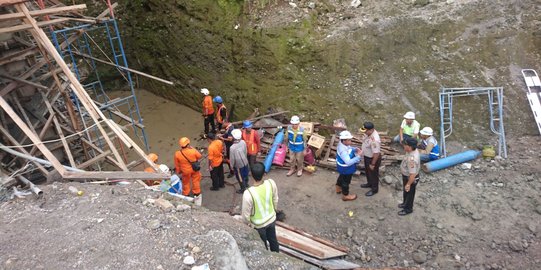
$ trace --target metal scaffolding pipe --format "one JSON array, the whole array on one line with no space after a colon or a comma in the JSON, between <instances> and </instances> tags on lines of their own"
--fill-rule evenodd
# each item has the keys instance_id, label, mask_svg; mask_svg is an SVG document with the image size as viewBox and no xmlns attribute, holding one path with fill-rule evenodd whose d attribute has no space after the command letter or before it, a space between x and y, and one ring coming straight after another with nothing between
<instances>
[{"instance_id":1,"label":"metal scaffolding pipe","mask_svg":"<svg viewBox=\"0 0 541 270\"><path fill-rule=\"evenodd\" d=\"M0 143L0 149L6 152L11 154L28 160L37 162L48 167L52 167L52 163L46 160L28 155L19 152L7 147L4 145ZM66 170L74 172L86 172L83 170L64 165L62 165Z\"/></svg>"},{"instance_id":2,"label":"metal scaffolding pipe","mask_svg":"<svg viewBox=\"0 0 541 270\"><path fill-rule=\"evenodd\" d=\"M43 194L43 191L34 185L33 183L23 176L20 175L16 177L20 180L20 181L29 186L30 190L38 196Z\"/></svg>"}]
</instances>

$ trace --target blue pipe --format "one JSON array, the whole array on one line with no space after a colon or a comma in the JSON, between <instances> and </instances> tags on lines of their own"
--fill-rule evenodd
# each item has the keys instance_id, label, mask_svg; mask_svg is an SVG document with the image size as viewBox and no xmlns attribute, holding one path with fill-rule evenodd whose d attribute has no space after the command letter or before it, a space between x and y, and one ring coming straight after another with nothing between
<instances>
[{"instance_id":1,"label":"blue pipe","mask_svg":"<svg viewBox=\"0 0 541 270\"><path fill-rule=\"evenodd\" d=\"M271 148L266 157L264 162L265 168L265 172L269 172L271 167L274 156L277 149L280 144L282 144L284 137L284 133L282 127L278 132L275 138Z\"/></svg>"},{"instance_id":2,"label":"blue pipe","mask_svg":"<svg viewBox=\"0 0 541 270\"><path fill-rule=\"evenodd\" d=\"M463 152L456 154L443 158L426 163L422 167L424 172L432 172L447 168L452 166L472 160L476 159L482 151L472 150L468 150Z\"/></svg>"}]
</instances>

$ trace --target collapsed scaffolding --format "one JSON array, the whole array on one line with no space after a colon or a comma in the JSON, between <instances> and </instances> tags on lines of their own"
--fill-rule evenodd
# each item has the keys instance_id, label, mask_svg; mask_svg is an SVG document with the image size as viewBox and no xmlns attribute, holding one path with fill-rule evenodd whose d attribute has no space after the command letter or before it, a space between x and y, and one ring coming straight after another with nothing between
<instances>
[{"instance_id":1,"label":"collapsed scaffolding","mask_svg":"<svg viewBox=\"0 0 541 270\"><path fill-rule=\"evenodd\" d=\"M96 17L83 16L80 11L86 9L86 5L63 6L57 1L32 1L10 0L0 3L0 39L5 47L0 54L0 151L1 172L3 180L0 184L5 186L15 182L16 177L22 176L33 181L60 179L83 181L90 179L112 180L117 179L164 179L170 176L160 173L151 173L130 170L143 163L157 171L157 166L147 158L144 150L138 145L137 140L148 150L147 140L134 89L132 72L170 84L171 82L129 69L117 23L113 11L114 5L109 4L107 9ZM126 81L130 92L128 96L110 99L106 92L97 63L104 63L115 68ZM102 60L93 56L93 50L99 50L109 61ZM107 55L100 42L109 43L112 57ZM130 137L125 131L130 131Z\"/></svg>"}]
</instances>

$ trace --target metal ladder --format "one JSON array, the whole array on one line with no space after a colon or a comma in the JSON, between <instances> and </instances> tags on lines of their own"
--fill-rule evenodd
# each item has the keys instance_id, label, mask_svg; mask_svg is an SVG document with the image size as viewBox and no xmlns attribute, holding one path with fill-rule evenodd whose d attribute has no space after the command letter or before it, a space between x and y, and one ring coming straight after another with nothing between
<instances>
[{"instance_id":1,"label":"metal ladder","mask_svg":"<svg viewBox=\"0 0 541 270\"><path fill-rule=\"evenodd\" d=\"M490 120L490 128L492 132L498 136L498 152L505 157L507 157L507 151L505 146L506 144L504 133L504 128L502 119L499 118L503 116L503 88L499 88L494 91L488 91L488 100Z\"/></svg>"},{"instance_id":2,"label":"metal ladder","mask_svg":"<svg viewBox=\"0 0 541 270\"><path fill-rule=\"evenodd\" d=\"M449 137L452 133L453 129L452 124L453 117L452 116L452 96L440 93L439 97L440 99L440 118L441 128L440 126L441 133L440 148L443 156L446 156L446 150L445 138Z\"/></svg>"}]
</instances>

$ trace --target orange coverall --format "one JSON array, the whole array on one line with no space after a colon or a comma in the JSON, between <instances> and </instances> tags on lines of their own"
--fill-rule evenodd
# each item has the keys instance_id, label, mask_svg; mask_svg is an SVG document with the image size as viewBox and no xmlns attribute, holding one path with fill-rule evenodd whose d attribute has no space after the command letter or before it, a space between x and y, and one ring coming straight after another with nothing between
<instances>
[{"instance_id":1,"label":"orange coverall","mask_svg":"<svg viewBox=\"0 0 541 270\"><path fill-rule=\"evenodd\" d=\"M210 95L208 95L204 97L203 102L203 112L202 112L204 116L211 115L215 114L214 113L214 108L212 98Z\"/></svg>"},{"instance_id":2,"label":"orange coverall","mask_svg":"<svg viewBox=\"0 0 541 270\"><path fill-rule=\"evenodd\" d=\"M208 151L208 156L210 163L211 167L218 167L223 161L223 148L224 150L223 142L220 140L214 140L209 144Z\"/></svg>"},{"instance_id":3,"label":"orange coverall","mask_svg":"<svg viewBox=\"0 0 541 270\"><path fill-rule=\"evenodd\" d=\"M180 151L176 151L174 157L175 169L178 175L180 172L182 175L182 185L183 183L182 193L184 196L188 196L191 189L194 195L199 195L201 192L200 186L200 182L202 177L200 171L193 171L191 163L201 159L202 155L195 148L188 147L181 149L182 153ZM192 190L190 179L193 183L193 188Z\"/></svg>"},{"instance_id":4,"label":"orange coverall","mask_svg":"<svg viewBox=\"0 0 541 270\"><path fill-rule=\"evenodd\" d=\"M155 185L159 185L161 183L161 179L158 179L154 180L144 180L145 183L149 186ZM151 167L146 167L144 170L144 172L155 173L156 171Z\"/></svg>"}]
</instances>

